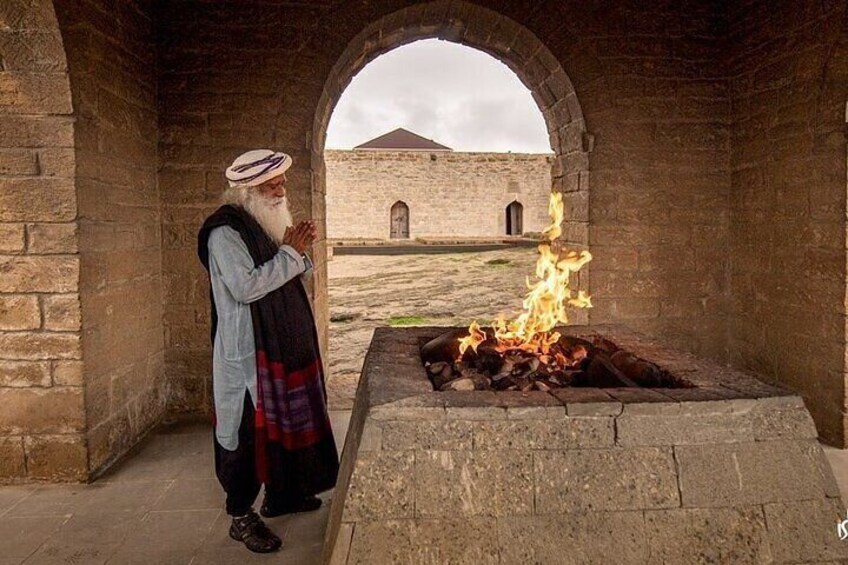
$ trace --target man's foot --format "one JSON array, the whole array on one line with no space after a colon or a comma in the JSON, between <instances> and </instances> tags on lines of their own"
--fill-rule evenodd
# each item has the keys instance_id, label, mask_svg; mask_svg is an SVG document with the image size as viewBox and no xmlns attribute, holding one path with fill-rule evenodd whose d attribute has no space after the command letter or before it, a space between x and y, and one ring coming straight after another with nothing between
<instances>
[{"instance_id":1,"label":"man's foot","mask_svg":"<svg viewBox=\"0 0 848 565\"><path fill-rule=\"evenodd\" d=\"M320 508L322 504L322 500L314 496L310 496L294 502L289 502L278 504L270 504L266 496L266 498L260 510L261 515L269 518L294 513L314 511Z\"/></svg>"},{"instance_id":2,"label":"man's foot","mask_svg":"<svg viewBox=\"0 0 848 565\"><path fill-rule=\"evenodd\" d=\"M282 540L272 532L255 512L251 509L245 516L238 517L234 517L229 532L230 537L235 540L243 542L247 548L251 551L259 553L268 553L278 550L282 545Z\"/></svg>"}]
</instances>

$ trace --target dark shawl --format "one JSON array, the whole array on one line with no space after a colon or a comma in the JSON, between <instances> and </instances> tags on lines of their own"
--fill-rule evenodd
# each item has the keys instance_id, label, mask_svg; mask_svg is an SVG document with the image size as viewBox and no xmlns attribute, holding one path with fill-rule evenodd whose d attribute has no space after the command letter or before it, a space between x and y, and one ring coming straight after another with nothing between
<instances>
[{"instance_id":1,"label":"dark shawl","mask_svg":"<svg viewBox=\"0 0 848 565\"><path fill-rule=\"evenodd\" d=\"M260 480L293 497L312 495L334 487L338 472L338 458L329 419L316 327L307 295L299 276L250 305L256 350L257 388L255 431L257 472ZM279 248L249 214L241 208L225 205L220 208L205 221L198 235L198 255L205 268L209 270L208 238L214 228L227 225L235 230L242 236L256 267L274 258ZM210 290L213 344L217 326L217 312Z\"/></svg>"}]
</instances>

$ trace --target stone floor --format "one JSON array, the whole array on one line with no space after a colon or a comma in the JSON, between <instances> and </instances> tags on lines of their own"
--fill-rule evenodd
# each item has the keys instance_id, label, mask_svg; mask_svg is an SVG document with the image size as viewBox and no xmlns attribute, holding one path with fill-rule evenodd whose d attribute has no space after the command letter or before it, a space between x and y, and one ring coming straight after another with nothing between
<instances>
[{"instance_id":1,"label":"stone floor","mask_svg":"<svg viewBox=\"0 0 848 565\"><path fill-rule=\"evenodd\" d=\"M140 447L111 473L90 485L29 485L0 487L0 565L69 565L132 564L159 565L281 563L288 565L310 565L319 563L331 492L321 496L326 502L319 511L267 520L272 529L283 536L285 545L280 552L269 555L253 554L228 537L229 518L222 509L224 497L214 473L210 427L205 424L184 424L161 429L147 438ZM331 414L338 447L342 447L350 412L336 411Z\"/></svg>"}]
</instances>

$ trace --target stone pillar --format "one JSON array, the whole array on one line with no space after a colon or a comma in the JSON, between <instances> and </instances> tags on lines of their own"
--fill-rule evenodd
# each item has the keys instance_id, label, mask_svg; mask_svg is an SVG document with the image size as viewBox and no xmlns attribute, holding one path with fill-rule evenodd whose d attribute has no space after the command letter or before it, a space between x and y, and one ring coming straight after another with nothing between
<instances>
[{"instance_id":1,"label":"stone pillar","mask_svg":"<svg viewBox=\"0 0 848 565\"><path fill-rule=\"evenodd\" d=\"M26 479L55 480L82 479L88 474L83 394L78 250L73 113L65 52L51 0L40 0L27 3L0 2L0 125L0 407L0 481Z\"/></svg>"}]
</instances>

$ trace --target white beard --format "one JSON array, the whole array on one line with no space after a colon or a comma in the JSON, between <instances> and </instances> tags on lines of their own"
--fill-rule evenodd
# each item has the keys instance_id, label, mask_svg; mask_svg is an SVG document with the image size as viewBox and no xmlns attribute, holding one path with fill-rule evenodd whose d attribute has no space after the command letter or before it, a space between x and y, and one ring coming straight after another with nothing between
<instances>
[{"instance_id":1,"label":"white beard","mask_svg":"<svg viewBox=\"0 0 848 565\"><path fill-rule=\"evenodd\" d=\"M225 203L238 205L245 209L259 224L268 236L278 245L282 245L287 228L291 227L293 222L286 197L275 199L267 198L256 194L249 188L237 188L228 190L224 196Z\"/></svg>"}]
</instances>

